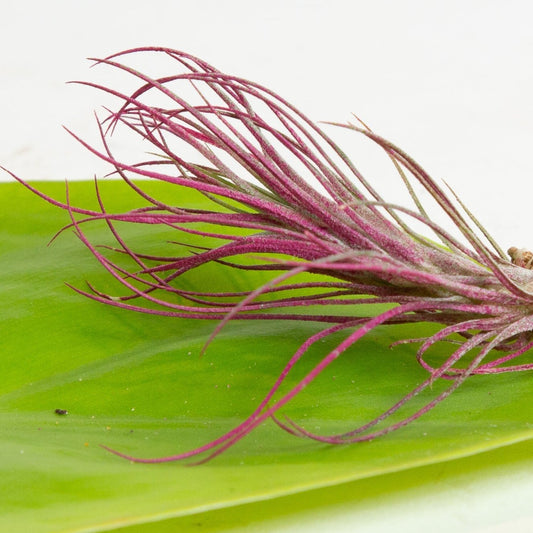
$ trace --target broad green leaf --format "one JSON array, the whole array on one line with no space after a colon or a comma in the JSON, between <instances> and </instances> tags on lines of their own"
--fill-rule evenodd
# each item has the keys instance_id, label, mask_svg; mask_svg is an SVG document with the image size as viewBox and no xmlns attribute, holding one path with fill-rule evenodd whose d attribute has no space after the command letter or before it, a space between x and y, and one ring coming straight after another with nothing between
<instances>
[{"instance_id":1,"label":"broad green leaf","mask_svg":"<svg viewBox=\"0 0 533 533\"><path fill-rule=\"evenodd\" d=\"M0 383L0 530L13 532L102 531L132 525L131 532L170 531L195 521L173 522L179 518L225 509L219 528L227 527L230 515L247 516L241 505L367 479L377 493L389 474L469 456L533 439L533 392L530 373L473 377L429 414L403 429L369 443L347 446L328 446L290 436L268 421L233 448L206 465L189 468L180 463L153 465L132 464L101 449L100 443L140 457L170 455L204 444L235 426L256 407L298 345L321 326L291 321L235 322L226 326L201 358L199 352L215 326L213 322L173 319L133 313L92 302L74 293L63 282L84 288L85 279L104 291L118 288L69 229L47 247L47 242L69 217L16 184L1 184L0 189L0 310L2 379ZM395 340L427 334L433 325L380 328L357 343L282 412L312 431L326 434L348 430L384 411L427 376L415 361L413 345L388 346ZM261 276L214 265L202 268L182 281L189 288L215 286L237 291L256 286ZM140 225L122 229L138 250L158 252L169 241L186 239L167 228L149 228ZM286 391L342 338L333 336L311 350L288 380ZM120 182L105 182L102 189L108 210L116 211L132 205L132 196ZM202 199L185 191L146 183L149 190L167 195L177 204L202 206ZM73 204L95 206L93 184L80 182L70 185ZM113 241L104 224L85 227L93 242L111 245ZM433 390L415 400L412 410L438 393L447 383L436 383ZM54 197L64 197L63 184L38 184ZM441 358L450 347L442 346L432 356ZM56 415L55 409L68 409L68 415Z\"/></svg>"}]
</instances>

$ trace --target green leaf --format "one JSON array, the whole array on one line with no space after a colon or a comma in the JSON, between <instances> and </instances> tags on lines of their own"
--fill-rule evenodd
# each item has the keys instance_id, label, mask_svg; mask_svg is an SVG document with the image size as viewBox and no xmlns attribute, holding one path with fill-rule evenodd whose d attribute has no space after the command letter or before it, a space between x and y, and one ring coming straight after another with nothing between
<instances>
[{"instance_id":1,"label":"green leaf","mask_svg":"<svg viewBox=\"0 0 533 533\"><path fill-rule=\"evenodd\" d=\"M134 464L105 452L99 443L139 457L155 457L182 452L210 441L236 425L256 407L298 345L321 326L285 321L229 323L201 357L199 352L215 326L213 322L175 319L128 312L85 299L64 285L64 281L83 288L85 280L103 290L117 289L107 274L69 229L47 247L47 242L69 217L16 184L1 184L0 189L1 326L0 439L0 530L9 532L106 531L130 525L125 532L172 531L193 526L195 516L220 513L209 530L224 529L233 521L252 516L255 507L241 505L284 497L301 509L320 503L322 496L296 497L298 493L351 482L367 484L353 486L378 494L393 476L405 485L412 469L478 454L533 439L531 373L473 377L429 414L401 430L371 442L346 446L328 446L288 435L270 421L209 464L187 469L181 462L156 465ZM388 346L395 340L427 334L434 326L386 327L367 335L329 368L282 412L312 431L324 434L348 430L384 411L427 376L415 361L413 345ZM215 265L203 267L183 281L189 287L205 288L212 283L233 291L254 287L260 280L259 274L236 272ZM157 250L176 237L170 229L139 225L123 229L142 251ZM288 381L286 391L342 338L332 336L309 352ZM111 212L131 206L132 198L121 183L109 181L102 185L106 206ZM147 183L148 190L170 196L176 204L202 206L202 198L189 192ZM93 184L80 182L70 185L74 205L95 206ZM93 243L113 244L104 224L85 227ZM413 409L439 392L447 383L436 383L433 390L414 401ZM54 197L64 196L61 184L37 184ZM433 353L438 358L447 352L445 345ZM69 414L57 415L55 409L67 410Z\"/></svg>"}]
</instances>

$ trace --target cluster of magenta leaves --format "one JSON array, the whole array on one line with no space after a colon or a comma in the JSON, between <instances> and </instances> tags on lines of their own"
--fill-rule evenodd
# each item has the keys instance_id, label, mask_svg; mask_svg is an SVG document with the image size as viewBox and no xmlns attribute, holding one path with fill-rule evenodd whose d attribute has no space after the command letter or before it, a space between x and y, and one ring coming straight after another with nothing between
<instances>
[{"instance_id":1,"label":"cluster of magenta leaves","mask_svg":"<svg viewBox=\"0 0 533 533\"><path fill-rule=\"evenodd\" d=\"M373 439L410 423L444 399L471 375L531 370L533 363L515 361L533 346L533 272L509 262L500 248L454 194L446 193L411 157L361 123L337 125L373 141L391 161L414 201L411 209L386 201L324 130L275 93L258 84L220 72L202 60L168 48L145 48L125 51L95 62L131 76L137 82L135 91L125 93L101 84L81 82L118 98L120 106L98 122L102 143L100 150L75 137L94 154L111 165L113 175L118 176L142 199L143 206L123 213L108 213L96 186L99 210L84 209L52 199L33 189L38 195L70 212L73 230L106 270L128 290L125 295L109 295L93 287L77 291L97 301L125 309L168 316L218 320L212 339L229 320L308 320L324 323L324 328L307 339L291 357L266 396L246 420L221 437L194 450L164 458L142 459L113 452L139 462L160 462L200 456L201 462L222 453L268 418L292 434L338 445ZM415 356L428 373L428 378L379 417L345 433L325 436L311 433L288 418L281 420L276 413L354 343L379 325L433 322L443 326L429 338L401 340L421 343ZM182 275L211 261L237 269L273 272L268 282L248 292L192 291L179 288ZM182 256L159 256L132 250L117 228L119 222L163 227L196 236L199 243ZM141 177L194 189L210 200L210 210L168 205L146 193ZM291 370L313 344L341 330L346 336L294 387L281 395L280 387ZM109 136L118 128L129 130L150 146L148 160L128 162L112 153ZM128 257L135 267L127 269L109 256L109 250L91 243L83 228L91 220L105 220L116 242L113 251ZM152 77L121 62L122 58L140 54L161 57L172 64L169 75ZM387 424L388 419L439 378L448 379L450 385L417 411ZM424 188L452 221L457 231L455 236L435 224L422 205L411 184ZM447 360L434 367L423 357L427 350L438 341L450 341L455 346ZM390 304L377 317L364 310L368 304ZM333 306L345 312L308 312ZM414 223L429 230L431 238L413 227Z\"/></svg>"}]
</instances>

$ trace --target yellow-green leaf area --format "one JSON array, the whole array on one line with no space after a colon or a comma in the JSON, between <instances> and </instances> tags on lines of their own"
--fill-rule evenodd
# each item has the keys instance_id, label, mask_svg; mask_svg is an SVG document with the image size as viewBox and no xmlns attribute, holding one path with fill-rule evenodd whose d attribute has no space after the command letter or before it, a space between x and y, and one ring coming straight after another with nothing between
<instances>
[{"instance_id":1,"label":"yellow-green leaf area","mask_svg":"<svg viewBox=\"0 0 533 533\"><path fill-rule=\"evenodd\" d=\"M200 352L216 323L133 313L85 299L67 287L65 282L84 288L86 281L102 289L118 288L70 229L48 244L57 230L69 222L68 215L25 190L20 184L0 184L0 330L1 379L0 384L0 530L12 532L105 531L127 526L144 531L169 531L177 518L223 512L220 529L227 528L233 508L236 520L247 514L242 505L312 491L319 503L316 490L365 479L378 492L388 475L497 450L533 438L533 391L530 373L472 377L447 400L412 424L381 439L354 445L330 446L285 434L274 422L266 422L245 439L212 462L193 468L177 462L157 465L134 464L105 452L100 443L143 458L179 453L208 442L234 427L257 406L295 350L320 325L282 320L229 323L200 358ZM352 347L282 412L312 431L324 434L352 429L391 406L427 376L414 359L414 345L388 346L397 339L427 335L435 326L399 326L377 329ZM188 287L204 290L209 283L236 291L256 286L262 279L258 273L235 272L214 263L184 280ZM172 229L138 225L124 230L141 249L154 250L173 239ZM100 185L108 211L124 210L135 201L120 182L110 181ZM338 336L317 344L295 370L285 387L295 383L339 341ZM143 185L155 194L162 192L176 204L202 206L204 199L186 190L148 183ZM93 183L75 182L70 185L72 201L75 205L95 206ZM86 229L93 243L113 243L104 223ZM64 184L42 183L37 186L54 197L64 198ZM416 399L413 408L437 394L446 384L436 383L433 390Z\"/></svg>"}]
</instances>

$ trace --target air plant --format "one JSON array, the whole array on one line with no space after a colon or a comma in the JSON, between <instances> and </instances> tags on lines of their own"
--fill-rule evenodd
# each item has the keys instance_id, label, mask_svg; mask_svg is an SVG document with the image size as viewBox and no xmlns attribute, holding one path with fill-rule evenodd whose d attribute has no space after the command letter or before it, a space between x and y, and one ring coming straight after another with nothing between
<instances>
[{"instance_id":1,"label":"air plant","mask_svg":"<svg viewBox=\"0 0 533 533\"><path fill-rule=\"evenodd\" d=\"M103 146L97 149L73 134L87 149L111 165L113 171L141 198L143 207L120 213L108 212L96 185L99 210L84 209L49 197L25 184L46 200L68 211L76 234L106 270L128 291L120 296L107 294L94 287L73 289L93 300L125 309L166 316L219 320L206 346L229 320L303 320L324 323L323 329L309 337L289 359L279 377L251 415L231 431L196 449L164 458L142 459L110 451L137 462L163 462L199 456L203 462L230 448L268 418L290 433L327 443L345 444L371 440L403 427L429 411L473 375L533 370L533 362L516 360L533 346L533 277L531 253L510 248L511 261L453 192L446 192L410 156L360 122L333 125L370 139L390 158L415 203L412 209L386 201L324 130L277 94L258 84L219 71L198 58L172 49L151 47L129 50L95 61L132 76L139 88L129 93L94 83L79 82L119 98L119 108L97 122ZM277 412L351 346L377 326L426 322L441 325L441 329L427 338L399 340L420 343L415 356L428 373L427 379L379 416L365 424L336 435L315 435L289 418L281 419ZM267 282L253 290L241 292L193 291L180 288L180 277L210 261L233 268L273 273ZM199 242L184 256L176 256L177 243L171 243L169 255L153 255L134 250L117 229L118 222L164 227L198 236ZM197 190L210 201L210 209L169 205L145 192L142 178ZM279 389L293 367L315 343L339 331L346 335L298 384L282 394ZM129 130L151 146L149 159L132 163L115 156L110 146L110 135L118 128ZM141 53L157 54L171 61L176 71L162 77L149 76L126 65L121 58ZM386 421L441 377L450 385L422 407L398 421ZM435 224L415 192L416 181L433 198L458 231L456 236ZM104 220L117 243L111 252L90 242L83 228L93 220ZM455 343L451 355L439 366L431 366L424 357L429 348L441 340ZM369 303L388 304L377 316L365 311ZM116 252L132 261L135 267L126 269L114 259ZM310 307L327 309L328 304L346 312L309 312Z\"/></svg>"}]
</instances>

